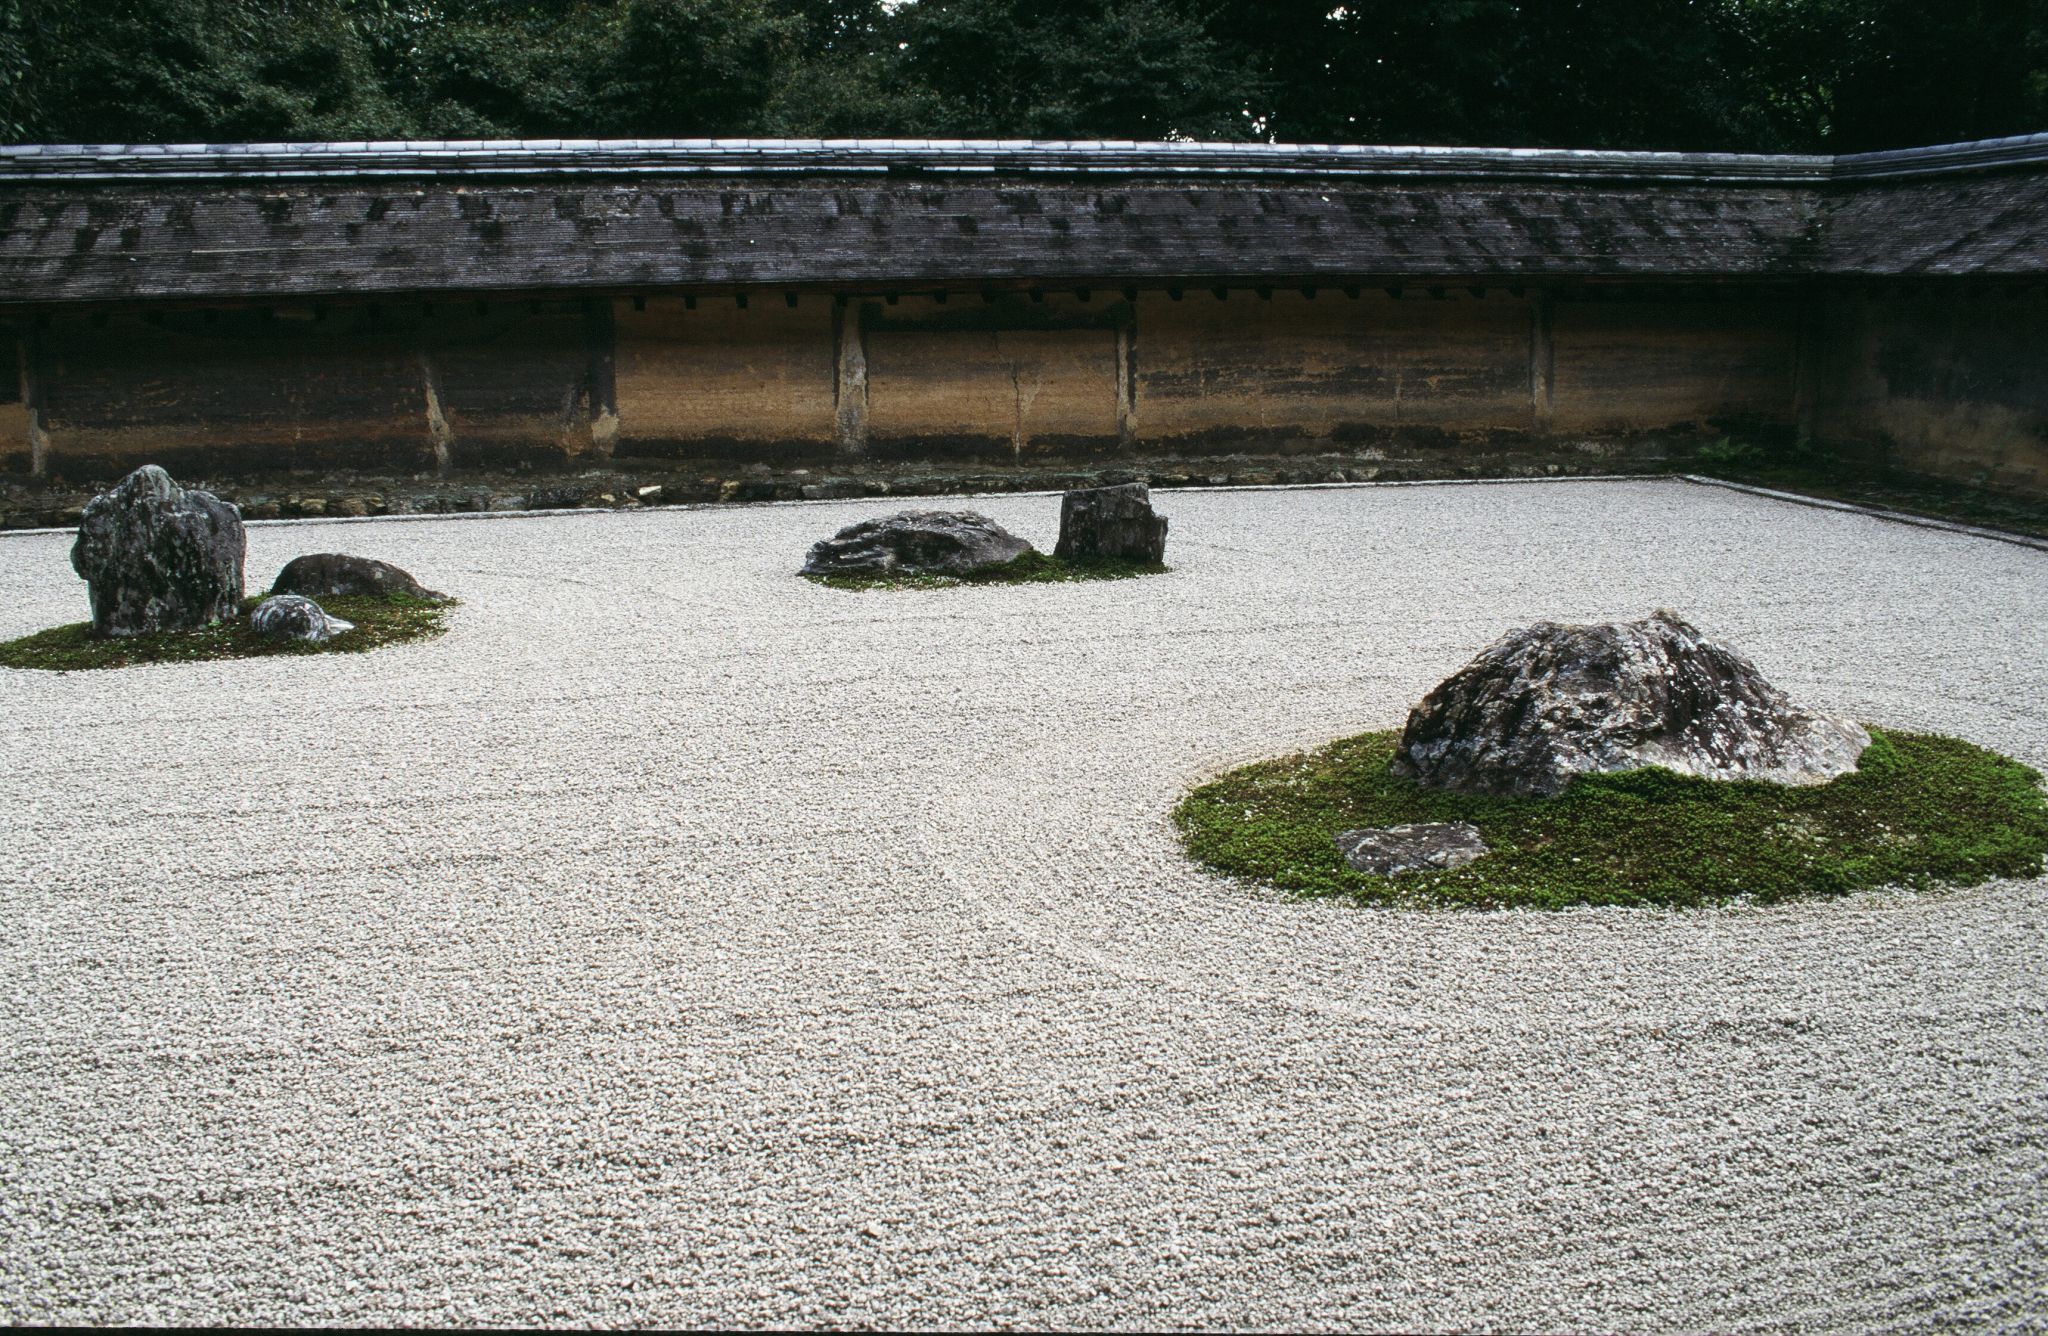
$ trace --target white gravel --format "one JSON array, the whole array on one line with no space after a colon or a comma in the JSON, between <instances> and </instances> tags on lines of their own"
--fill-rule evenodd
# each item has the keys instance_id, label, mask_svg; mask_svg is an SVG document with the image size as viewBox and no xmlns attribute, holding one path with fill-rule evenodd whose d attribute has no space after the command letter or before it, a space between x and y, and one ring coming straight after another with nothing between
<instances>
[{"instance_id":1,"label":"white gravel","mask_svg":"<svg viewBox=\"0 0 2048 1336\"><path fill-rule=\"evenodd\" d=\"M1502 630L1529 620L1630 618L1668 604L1743 647L1798 699L1886 724L1951 731L2048 767L2048 553L1675 482L1162 494L1175 572L1145 581L849 595L792 576L807 544L886 502L250 531L252 583L297 553L336 545L393 561L467 601L443 640L374 654L56 675L0 671L0 1317L23 1321L1852 1329L2048 1325L2048 882L1715 912L1407 913L1278 901L1196 870L1179 855L1165 816L1184 788L1238 761L1401 720L1410 701ZM85 614L62 535L0 538L0 638ZM971 503L1049 548L1056 497Z\"/></svg>"}]
</instances>

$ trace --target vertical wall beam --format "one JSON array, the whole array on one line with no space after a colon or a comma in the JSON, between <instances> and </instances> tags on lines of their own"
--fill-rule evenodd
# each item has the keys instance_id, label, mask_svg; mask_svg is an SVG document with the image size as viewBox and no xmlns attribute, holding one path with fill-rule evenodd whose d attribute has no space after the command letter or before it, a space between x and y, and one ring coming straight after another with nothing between
<instances>
[{"instance_id":1,"label":"vertical wall beam","mask_svg":"<svg viewBox=\"0 0 2048 1336\"><path fill-rule=\"evenodd\" d=\"M861 303L855 300L833 302L835 434L836 454L843 460L856 460L865 456L868 443L867 413L868 401L868 373Z\"/></svg>"},{"instance_id":2,"label":"vertical wall beam","mask_svg":"<svg viewBox=\"0 0 2048 1336\"><path fill-rule=\"evenodd\" d=\"M30 456L31 476L40 478L48 475L49 442L45 419L43 360L40 338L32 328L26 332L18 347L19 390L24 411Z\"/></svg>"},{"instance_id":3,"label":"vertical wall beam","mask_svg":"<svg viewBox=\"0 0 2048 1336\"><path fill-rule=\"evenodd\" d=\"M423 348L416 355L421 372L428 432L437 472L445 476L451 469L453 434L443 409L441 385L438 370L430 353Z\"/></svg>"},{"instance_id":4,"label":"vertical wall beam","mask_svg":"<svg viewBox=\"0 0 2048 1336\"><path fill-rule=\"evenodd\" d=\"M1119 448L1127 453L1135 449L1137 433L1136 369L1135 362L1136 303L1126 302L1127 314L1117 322L1115 330L1115 389L1117 405L1117 424Z\"/></svg>"},{"instance_id":5,"label":"vertical wall beam","mask_svg":"<svg viewBox=\"0 0 2048 1336\"><path fill-rule=\"evenodd\" d=\"M1547 290L1537 289L1531 297L1531 329L1529 363L1529 380L1533 426L1536 431L1546 433L1551 430L1553 420L1555 371L1554 310L1552 295Z\"/></svg>"}]
</instances>

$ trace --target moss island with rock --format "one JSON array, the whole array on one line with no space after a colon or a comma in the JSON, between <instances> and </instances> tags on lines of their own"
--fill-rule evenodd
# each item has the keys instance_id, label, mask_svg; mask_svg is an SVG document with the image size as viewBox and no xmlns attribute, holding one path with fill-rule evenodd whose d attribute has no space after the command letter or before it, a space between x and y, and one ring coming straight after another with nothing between
<instances>
[{"instance_id":1,"label":"moss island with rock","mask_svg":"<svg viewBox=\"0 0 2048 1336\"><path fill-rule=\"evenodd\" d=\"M1072 490L1063 495L1059 542L1049 558L987 516L971 511L906 511L853 524L812 546L800 574L828 587L847 589L934 588L972 584L1028 584L1128 578L1165 572L1164 549L1169 520L1152 511L1148 487L1140 483Z\"/></svg>"},{"instance_id":2,"label":"moss island with rock","mask_svg":"<svg viewBox=\"0 0 2048 1336\"><path fill-rule=\"evenodd\" d=\"M1315 751L1246 765L1192 791L1173 814L1189 854L1213 869L1305 896L1343 896L1387 905L1557 908L1575 905L1700 906L1745 899L1763 903L1891 885L1920 888L2040 875L2048 848L2048 799L2037 771L1955 738L1866 728L1794 707L1739 655L1664 612L1641 622L1589 628L1541 624L1500 641L1419 703L1405 728L1345 738Z\"/></svg>"},{"instance_id":3,"label":"moss island with rock","mask_svg":"<svg viewBox=\"0 0 2048 1336\"><path fill-rule=\"evenodd\" d=\"M286 654L352 653L439 635L454 599L421 587L410 575L387 563L343 554L315 554L295 559L282 570L267 597L244 596L245 530L238 510L207 492L178 486L161 467L143 466L87 505L71 555L72 568L87 582L92 621L57 627L0 644L0 667L63 671Z\"/></svg>"}]
</instances>

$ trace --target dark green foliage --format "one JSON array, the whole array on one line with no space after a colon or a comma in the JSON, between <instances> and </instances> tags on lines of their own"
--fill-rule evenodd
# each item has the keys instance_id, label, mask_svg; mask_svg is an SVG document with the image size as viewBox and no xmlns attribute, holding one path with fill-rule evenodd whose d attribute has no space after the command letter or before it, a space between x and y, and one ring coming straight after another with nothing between
<instances>
[{"instance_id":1,"label":"dark green foliage","mask_svg":"<svg viewBox=\"0 0 2048 1336\"><path fill-rule=\"evenodd\" d=\"M322 598L321 606L333 616L355 623L355 628L321 644L257 636L249 630L247 616L261 598L245 599L241 617L194 631L166 632L118 638L93 636L90 622L61 626L0 644L0 667L64 671L123 667L142 663L191 662L284 654L359 653L389 645L435 637L445 631L448 605L424 602L402 596Z\"/></svg>"},{"instance_id":2,"label":"dark green foliage","mask_svg":"<svg viewBox=\"0 0 2048 1336\"><path fill-rule=\"evenodd\" d=\"M1175 138L1843 152L2048 129L2048 0L1962 0L1944 7L1896 0L1354 0L779 0L0 0L0 136L10 140L116 142L447 137L712 135Z\"/></svg>"},{"instance_id":3,"label":"dark green foliage","mask_svg":"<svg viewBox=\"0 0 2048 1336\"><path fill-rule=\"evenodd\" d=\"M1246 766L1192 792L1174 816L1191 856L1218 870L1309 896L1346 895L1368 902L1553 908L1577 904L1693 906L1748 896L1761 903L1894 884L1924 887L2039 875L2048 846L2048 804L2037 773L2018 763L1954 738L1875 731L1858 771L1825 786L1797 788L1758 783L1705 781L1657 769L1584 778L1555 799L1467 796L1427 789L1387 771L1399 737L1394 731L1360 735L1309 753ZM1337 854L1333 837L1345 829L1456 819L1475 823L1494 852L1460 869L1381 878L1352 871Z\"/></svg>"},{"instance_id":4,"label":"dark green foliage","mask_svg":"<svg viewBox=\"0 0 2048 1336\"><path fill-rule=\"evenodd\" d=\"M1007 564L960 576L942 575L839 575L805 576L814 582L832 588L852 590L893 589L929 589L971 585L1056 583L1121 579L1163 573L1170 569L1165 565L1116 560L1067 561L1032 551Z\"/></svg>"}]
</instances>

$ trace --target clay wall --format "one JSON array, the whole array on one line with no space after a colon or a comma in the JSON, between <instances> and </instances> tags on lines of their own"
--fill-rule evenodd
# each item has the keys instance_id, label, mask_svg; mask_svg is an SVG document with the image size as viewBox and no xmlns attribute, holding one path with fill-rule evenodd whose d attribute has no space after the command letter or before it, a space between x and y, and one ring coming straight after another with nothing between
<instances>
[{"instance_id":1,"label":"clay wall","mask_svg":"<svg viewBox=\"0 0 2048 1336\"><path fill-rule=\"evenodd\" d=\"M2048 496L2048 301L2039 290L1926 290L1881 298L1846 291L1823 300L1815 325L1814 392L1804 407L1802 426L1814 440L1856 452L1874 464L1977 486Z\"/></svg>"},{"instance_id":2,"label":"clay wall","mask_svg":"<svg viewBox=\"0 0 2048 1336\"><path fill-rule=\"evenodd\" d=\"M1663 440L1677 451L1721 435L1801 427L1822 443L1848 442L1899 467L2004 487L2048 491L2048 303L2034 297L1852 294L1803 297L1785 288L1231 288L1166 289L833 296L825 293L556 300L504 299L46 316L11 330L17 372L0 395L0 471L97 480L150 460L192 475L316 468L447 470L623 457L844 465L971 460L995 463L1418 447L1445 472L1496 470L1605 442Z\"/></svg>"}]
</instances>

